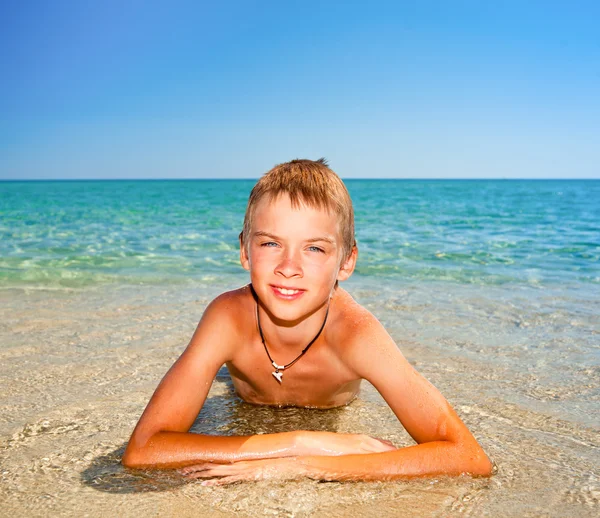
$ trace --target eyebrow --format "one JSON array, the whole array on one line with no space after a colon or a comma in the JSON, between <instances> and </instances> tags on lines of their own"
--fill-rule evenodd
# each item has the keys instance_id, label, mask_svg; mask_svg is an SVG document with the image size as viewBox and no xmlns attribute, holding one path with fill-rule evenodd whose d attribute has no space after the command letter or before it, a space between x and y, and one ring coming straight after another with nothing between
<instances>
[{"instance_id":1,"label":"eyebrow","mask_svg":"<svg viewBox=\"0 0 600 518\"><path fill-rule=\"evenodd\" d=\"M325 242L331 244L335 244L335 240L328 236L318 236L320 237L315 237L307 239L306 242L312 243L317 242ZM273 234L263 231L254 231L254 237L266 237L275 240L280 240L281 238Z\"/></svg>"}]
</instances>

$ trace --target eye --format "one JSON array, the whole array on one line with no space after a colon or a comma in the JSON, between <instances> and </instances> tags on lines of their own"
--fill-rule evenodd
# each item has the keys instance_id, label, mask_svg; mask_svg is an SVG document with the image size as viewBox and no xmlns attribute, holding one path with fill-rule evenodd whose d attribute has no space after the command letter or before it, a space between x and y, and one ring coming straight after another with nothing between
<instances>
[{"instance_id":1,"label":"eye","mask_svg":"<svg viewBox=\"0 0 600 518\"><path fill-rule=\"evenodd\" d=\"M324 253L324 250L316 246L311 246L307 248L310 251Z\"/></svg>"},{"instance_id":2,"label":"eye","mask_svg":"<svg viewBox=\"0 0 600 518\"><path fill-rule=\"evenodd\" d=\"M272 242L269 242L261 243L260 247L274 247L278 246L278 244L274 242L270 241Z\"/></svg>"}]
</instances>

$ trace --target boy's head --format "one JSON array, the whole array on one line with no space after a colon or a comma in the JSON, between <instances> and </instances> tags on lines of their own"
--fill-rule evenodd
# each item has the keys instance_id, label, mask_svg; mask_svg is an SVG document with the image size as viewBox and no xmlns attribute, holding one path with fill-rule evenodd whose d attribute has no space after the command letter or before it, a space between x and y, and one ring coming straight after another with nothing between
<instances>
[{"instance_id":1,"label":"boy's head","mask_svg":"<svg viewBox=\"0 0 600 518\"><path fill-rule=\"evenodd\" d=\"M348 257L355 245L354 228L354 216L351 198L344 184L337 174L329 168L325 158L315 161L304 159L298 159L278 165L262 176L252 190L249 199L244 220L243 230L240 236L242 246L247 247L251 233L254 214L257 204L264 198L276 199L281 195L287 194L293 207L297 207L303 204L313 208L322 209L336 215L338 219L344 259Z\"/></svg>"}]
</instances>

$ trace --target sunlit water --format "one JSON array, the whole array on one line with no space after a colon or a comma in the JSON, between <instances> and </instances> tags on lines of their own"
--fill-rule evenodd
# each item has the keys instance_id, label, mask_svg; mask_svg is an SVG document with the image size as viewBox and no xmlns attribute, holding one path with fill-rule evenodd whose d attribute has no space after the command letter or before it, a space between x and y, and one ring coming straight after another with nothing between
<instances>
[{"instance_id":1,"label":"sunlit water","mask_svg":"<svg viewBox=\"0 0 600 518\"><path fill-rule=\"evenodd\" d=\"M497 473L490 479L448 478L379 483L318 483L313 481L244 483L224 488L206 488L170 473L128 472L118 464L126 440L158 381L187 343L206 304L219 292L247 283L247 275L238 264L237 239L251 182L199 182L68 182L0 183L0 495L3 513L17 515L116 515L249 516L597 516L599 509L600 305L600 182L486 182L348 181L356 212L360 256L357 272L344 287L384 323L410 362L442 391L494 461ZM328 411L262 408L243 403L235 395L226 371L220 372L193 430L215 434L250 434L303 428L367 433L393 441L399 447L413 442L372 387L365 385L360 398L347 407Z\"/></svg>"}]
</instances>

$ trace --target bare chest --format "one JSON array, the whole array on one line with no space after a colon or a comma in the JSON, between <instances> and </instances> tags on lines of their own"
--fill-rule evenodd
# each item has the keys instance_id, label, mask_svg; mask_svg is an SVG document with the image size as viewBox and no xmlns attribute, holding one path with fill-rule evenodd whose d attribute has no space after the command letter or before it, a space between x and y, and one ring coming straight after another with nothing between
<instances>
[{"instance_id":1,"label":"bare chest","mask_svg":"<svg viewBox=\"0 0 600 518\"><path fill-rule=\"evenodd\" d=\"M316 344L292 366L277 373L270 361L261 342L254 341L241 347L233 360L227 364L235 388L240 397L250 403L270 405L330 408L347 404L359 393L360 380L347 368L339 357L324 341ZM300 351L272 351L271 356L278 365L284 365L295 358Z\"/></svg>"}]
</instances>

